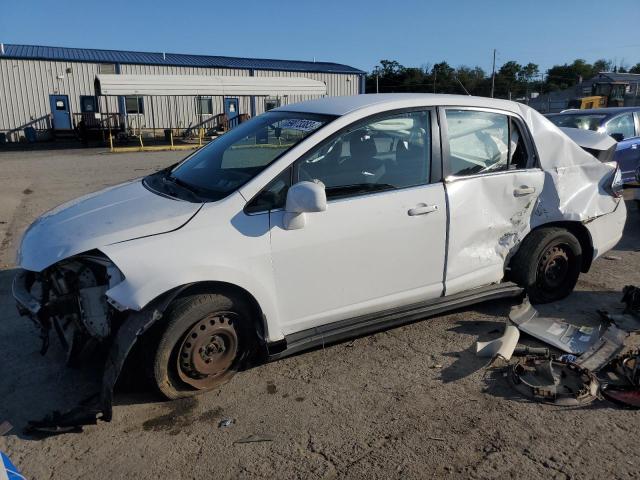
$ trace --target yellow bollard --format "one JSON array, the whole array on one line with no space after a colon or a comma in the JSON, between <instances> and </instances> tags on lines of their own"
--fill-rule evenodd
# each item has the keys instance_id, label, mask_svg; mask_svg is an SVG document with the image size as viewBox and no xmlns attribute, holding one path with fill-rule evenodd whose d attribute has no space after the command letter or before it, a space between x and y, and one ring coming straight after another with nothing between
<instances>
[{"instance_id":1,"label":"yellow bollard","mask_svg":"<svg viewBox=\"0 0 640 480\"><path fill-rule=\"evenodd\" d=\"M142 135L140 133L139 137L140 147L140 151L144 151L144 147L142 139Z\"/></svg>"},{"instance_id":2,"label":"yellow bollard","mask_svg":"<svg viewBox=\"0 0 640 480\"><path fill-rule=\"evenodd\" d=\"M113 143L113 138L111 134L109 135L110 151L111 152L113 153L113 148L114 150Z\"/></svg>"},{"instance_id":3,"label":"yellow bollard","mask_svg":"<svg viewBox=\"0 0 640 480\"><path fill-rule=\"evenodd\" d=\"M171 150L175 149L174 148L173 135L173 133L171 129L170 136L171 146Z\"/></svg>"}]
</instances>

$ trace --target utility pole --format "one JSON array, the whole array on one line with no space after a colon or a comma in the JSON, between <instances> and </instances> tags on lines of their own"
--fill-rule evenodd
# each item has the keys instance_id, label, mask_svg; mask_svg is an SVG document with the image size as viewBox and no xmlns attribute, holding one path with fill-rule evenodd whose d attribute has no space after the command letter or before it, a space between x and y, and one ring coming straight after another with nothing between
<instances>
[{"instance_id":1,"label":"utility pole","mask_svg":"<svg viewBox=\"0 0 640 480\"><path fill-rule=\"evenodd\" d=\"M492 99L494 97L495 79L495 69L496 53L496 49L494 49L493 52L493 57L492 76L491 96Z\"/></svg>"},{"instance_id":2,"label":"utility pole","mask_svg":"<svg viewBox=\"0 0 640 480\"><path fill-rule=\"evenodd\" d=\"M434 74L433 83L433 92L435 95L436 91L436 87L437 69L435 65L434 64L433 71L433 76Z\"/></svg>"},{"instance_id":3,"label":"utility pole","mask_svg":"<svg viewBox=\"0 0 640 480\"><path fill-rule=\"evenodd\" d=\"M379 74L376 74L376 94L380 93L379 92Z\"/></svg>"}]
</instances>

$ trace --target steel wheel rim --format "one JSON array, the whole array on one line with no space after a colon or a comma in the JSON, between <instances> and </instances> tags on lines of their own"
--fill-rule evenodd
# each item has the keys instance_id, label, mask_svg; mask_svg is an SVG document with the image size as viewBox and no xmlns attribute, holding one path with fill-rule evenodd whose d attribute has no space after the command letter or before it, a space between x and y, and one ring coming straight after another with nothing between
<instances>
[{"instance_id":1,"label":"steel wheel rim","mask_svg":"<svg viewBox=\"0 0 640 480\"><path fill-rule=\"evenodd\" d=\"M176 358L178 375L182 381L198 389L209 389L225 381L234 365L238 350L239 340L234 325L238 318L238 314L231 312L218 312L207 315L193 325L185 335L179 347Z\"/></svg>"},{"instance_id":2,"label":"steel wheel rim","mask_svg":"<svg viewBox=\"0 0 640 480\"><path fill-rule=\"evenodd\" d=\"M552 290L560 287L566 280L569 272L570 260L570 253L565 245L557 245L548 249L543 256L539 264L538 273L538 281L539 285L548 290Z\"/></svg>"}]
</instances>

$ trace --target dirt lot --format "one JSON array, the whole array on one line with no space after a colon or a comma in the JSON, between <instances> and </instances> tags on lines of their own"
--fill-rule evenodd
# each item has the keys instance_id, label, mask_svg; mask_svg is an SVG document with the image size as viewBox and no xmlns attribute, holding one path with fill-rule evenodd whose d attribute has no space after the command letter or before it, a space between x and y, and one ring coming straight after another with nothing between
<instances>
[{"instance_id":1,"label":"dirt lot","mask_svg":"<svg viewBox=\"0 0 640 480\"><path fill-rule=\"evenodd\" d=\"M110 478L441 478L640 478L639 414L602 401L585 408L570 409L532 403L517 397L501 376L488 374L473 353L476 340L493 338L501 331L510 302L493 302L255 368L238 375L222 389L191 400L164 403L149 392L129 390L117 392L114 421L85 428L85 432L41 439L24 436L20 430L26 421L74 404L93 390L91 370L64 370L62 353L54 341L47 357L41 357L33 326L17 314L10 294L16 245L23 229L42 212L66 200L168 165L186 154L177 152L113 155L96 150L0 153L0 388L0 421L9 420L16 428L0 439L0 447L29 478L43 479ZM543 309L545 314L587 323L597 322L596 308L616 309L623 285L640 283L640 214L630 202L626 235L609 259L598 259L570 299ZM270 441L251 443L233 443L254 434ZM236 419L229 428L218 428L221 419Z\"/></svg>"}]
</instances>

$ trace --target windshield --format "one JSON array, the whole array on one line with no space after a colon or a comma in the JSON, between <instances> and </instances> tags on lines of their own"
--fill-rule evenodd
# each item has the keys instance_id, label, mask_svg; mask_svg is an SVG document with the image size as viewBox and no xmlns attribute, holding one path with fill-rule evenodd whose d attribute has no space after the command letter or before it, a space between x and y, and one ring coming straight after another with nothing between
<instances>
[{"instance_id":1,"label":"windshield","mask_svg":"<svg viewBox=\"0 0 640 480\"><path fill-rule=\"evenodd\" d=\"M175 187L168 193L180 189L190 191L194 200L207 201L220 200L246 183L258 174L284 153L333 119L334 117L316 114L273 111L259 116L236 127L201 149L173 168L160 173L165 181ZM149 178L148 183L154 180Z\"/></svg>"},{"instance_id":2,"label":"windshield","mask_svg":"<svg viewBox=\"0 0 640 480\"><path fill-rule=\"evenodd\" d=\"M606 117L604 114L559 114L557 115L549 115L547 118L558 127L576 128L581 129L597 131Z\"/></svg>"}]
</instances>

